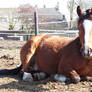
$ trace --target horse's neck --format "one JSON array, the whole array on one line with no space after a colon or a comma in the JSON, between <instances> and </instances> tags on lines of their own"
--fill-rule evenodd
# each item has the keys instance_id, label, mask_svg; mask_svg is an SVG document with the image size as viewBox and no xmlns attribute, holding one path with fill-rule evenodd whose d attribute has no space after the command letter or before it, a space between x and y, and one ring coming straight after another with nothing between
<instances>
[{"instance_id":1,"label":"horse's neck","mask_svg":"<svg viewBox=\"0 0 92 92\"><path fill-rule=\"evenodd\" d=\"M78 37L77 36L75 40L74 40L77 45L81 46L81 44L79 36Z\"/></svg>"},{"instance_id":2,"label":"horse's neck","mask_svg":"<svg viewBox=\"0 0 92 92\"><path fill-rule=\"evenodd\" d=\"M69 50L70 49L78 53L80 52L81 45L79 37L74 37L76 38L72 38L72 40L70 40L66 46L63 48Z\"/></svg>"},{"instance_id":3,"label":"horse's neck","mask_svg":"<svg viewBox=\"0 0 92 92\"><path fill-rule=\"evenodd\" d=\"M62 47L61 50L59 52L59 56L61 56L63 52L64 53L66 54L67 53L71 53L71 49L74 53L79 53L81 46L79 37L75 37L70 39L69 39L66 41L64 47L63 45L63 49Z\"/></svg>"},{"instance_id":4,"label":"horse's neck","mask_svg":"<svg viewBox=\"0 0 92 92\"><path fill-rule=\"evenodd\" d=\"M79 36L74 38L73 39L70 44L74 44L81 47L80 39Z\"/></svg>"}]
</instances>

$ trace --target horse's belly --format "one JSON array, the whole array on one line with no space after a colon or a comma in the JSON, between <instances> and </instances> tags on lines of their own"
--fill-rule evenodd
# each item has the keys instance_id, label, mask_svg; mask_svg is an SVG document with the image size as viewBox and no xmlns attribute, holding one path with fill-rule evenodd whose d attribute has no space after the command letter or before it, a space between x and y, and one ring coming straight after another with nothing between
<instances>
[{"instance_id":1,"label":"horse's belly","mask_svg":"<svg viewBox=\"0 0 92 92\"><path fill-rule=\"evenodd\" d=\"M44 53L39 52L39 54L37 56L37 63L40 71L50 74L53 74L57 72L58 59L57 61L56 57L57 58L55 55L48 52L47 55L44 51Z\"/></svg>"}]
</instances>

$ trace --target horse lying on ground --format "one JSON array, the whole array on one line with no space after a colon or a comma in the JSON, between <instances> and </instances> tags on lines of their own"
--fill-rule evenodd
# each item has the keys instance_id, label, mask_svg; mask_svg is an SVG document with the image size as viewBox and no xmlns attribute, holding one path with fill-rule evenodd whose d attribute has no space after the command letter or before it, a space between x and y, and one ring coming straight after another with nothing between
<instances>
[{"instance_id":1,"label":"horse lying on ground","mask_svg":"<svg viewBox=\"0 0 92 92\"><path fill-rule=\"evenodd\" d=\"M22 66L22 71L24 74L24 76L28 73L25 72L40 71L44 73L39 73L38 75L35 74L32 75L35 77L34 75L36 75L39 80L41 76L42 78L45 76L46 76L46 74L50 75L51 74L55 74L57 73L57 69L61 56L59 56L59 53L62 48L67 44L68 44L68 42L72 40L72 39L65 37L61 37L46 35L37 35L39 36L32 37L22 48L20 54ZM23 77L23 80L27 81L25 80L31 81L34 79L30 78L30 80L28 76L28 78L26 77ZM42 68L40 67L42 64ZM41 75L40 77L39 74L41 74ZM34 59L35 57L35 61Z\"/></svg>"},{"instance_id":2,"label":"horse lying on ground","mask_svg":"<svg viewBox=\"0 0 92 92\"><path fill-rule=\"evenodd\" d=\"M33 81L33 78L37 77L39 79L43 79L46 75L53 75L55 80L62 81L60 82L65 82L70 81L76 83L80 81L82 76L86 78L88 75L91 80L92 75L92 71L91 73L92 67L92 9L87 10L86 13L83 13L79 6L77 8L77 13L79 17L78 24L79 32L79 36L75 38L70 38L60 37L45 35L40 35L33 37L23 46L21 50L20 55L22 66L21 68L19 67L15 69L16 73L18 73L21 69L21 71L23 74L23 80L28 81ZM36 71L41 71L38 73L33 73ZM3 73L1 72L0 74L4 74L5 74L6 70L5 73L3 70ZM14 73L12 70L10 72Z\"/></svg>"}]
</instances>

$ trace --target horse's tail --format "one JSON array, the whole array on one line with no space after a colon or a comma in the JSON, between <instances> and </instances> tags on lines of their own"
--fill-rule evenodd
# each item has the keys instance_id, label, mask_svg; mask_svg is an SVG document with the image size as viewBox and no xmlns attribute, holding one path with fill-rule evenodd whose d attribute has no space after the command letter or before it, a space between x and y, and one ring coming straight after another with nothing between
<instances>
[{"instance_id":1,"label":"horse's tail","mask_svg":"<svg viewBox=\"0 0 92 92\"><path fill-rule=\"evenodd\" d=\"M19 67L12 69L4 69L0 70L0 75L18 75L16 74L20 73L21 69L22 69L22 65L19 66Z\"/></svg>"}]
</instances>

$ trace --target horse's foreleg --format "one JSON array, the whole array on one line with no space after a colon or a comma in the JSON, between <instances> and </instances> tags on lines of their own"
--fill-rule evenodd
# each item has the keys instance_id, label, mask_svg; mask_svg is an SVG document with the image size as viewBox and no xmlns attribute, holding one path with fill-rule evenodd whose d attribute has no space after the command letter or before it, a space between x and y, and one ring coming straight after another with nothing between
<instances>
[{"instance_id":1,"label":"horse's foreleg","mask_svg":"<svg viewBox=\"0 0 92 92\"><path fill-rule=\"evenodd\" d=\"M27 72L30 72L30 66L31 68L30 63L32 66L32 62L35 62L33 61L32 60L33 55L34 57L34 52L36 51L29 50L28 52L28 49L22 49L20 54L22 66L22 70L21 71L23 74L23 78L21 78L25 81L29 81L29 82L33 81L32 74Z\"/></svg>"},{"instance_id":2,"label":"horse's foreleg","mask_svg":"<svg viewBox=\"0 0 92 92\"><path fill-rule=\"evenodd\" d=\"M60 69L60 67L58 72L60 76L55 77L57 78L57 79L67 83L78 83L80 81L80 77L78 73L74 70L72 70L72 69L67 67L67 69L63 71L62 70L64 69Z\"/></svg>"},{"instance_id":3,"label":"horse's foreleg","mask_svg":"<svg viewBox=\"0 0 92 92\"><path fill-rule=\"evenodd\" d=\"M32 62L32 57L34 56L35 52L36 49L34 45L28 47L27 44L25 45L24 46L21 50L20 55L22 66L22 72L28 72L29 70L29 65L31 64L32 66L31 62L32 64L31 60Z\"/></svg>"},{"instance_id":4,"label":"horse's foreleg","mask_svg":"<svg viewBox=\"0 0 92 92\"><path fill-rule=\"evenodd\" d=\"M80 77L78 73L74 70L70 71L60 72L57 76L56 74L55 79L62 82L71 83L78 83L80 81Z\"/></svg>"},{"instance_id":5,"label":"horse's foreleg","mask_svg":"<svg viewBox=\"0 0 92 92\"><path fill-rule=\"evenodd\" d=\"M78 83L80 81L80 77L79 74L74 69L71 68L71 66L69 66L68 64L66 64L66 62L63 62L64 60L62 59L62 61L60 63L58 68L58 74L60 74L66 77L66 79L65 82L70 83L72 82L72 83ZM65 63L65 64L64 63Z\"/></svg>"},{"instance_id":6,"label":"horse's foreleg","mask_svg":"<svg viewBox=\"0 0 92 92\"><path fill-rule=\"evenodd\" d=\"M78 73L74 70L73 70L69 73L70 77L70 82L77 83L81 80L81 79Z\"/></svg>"}]
</instances>

